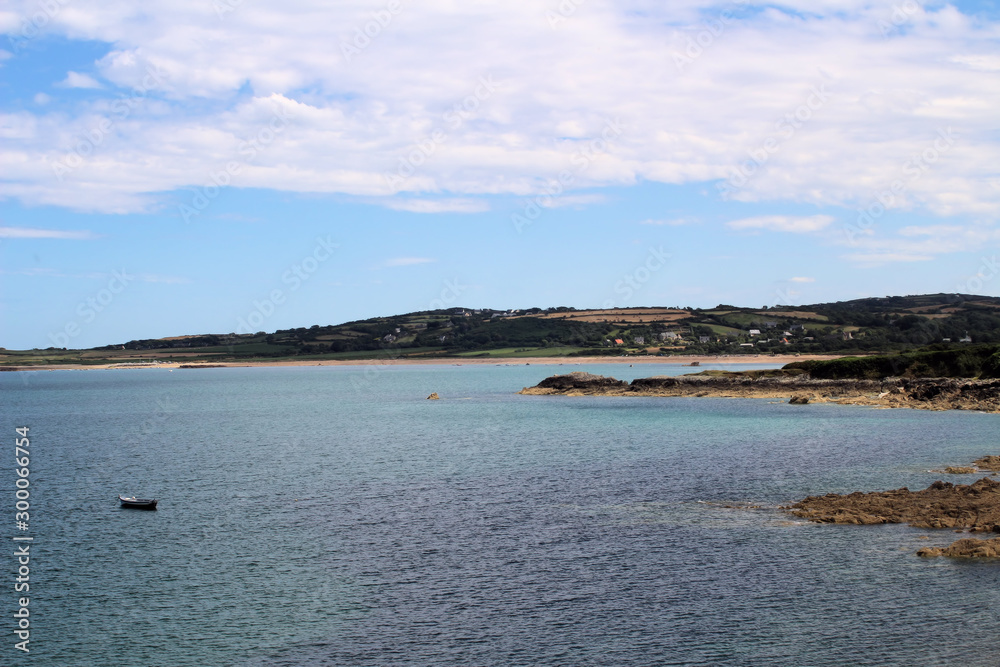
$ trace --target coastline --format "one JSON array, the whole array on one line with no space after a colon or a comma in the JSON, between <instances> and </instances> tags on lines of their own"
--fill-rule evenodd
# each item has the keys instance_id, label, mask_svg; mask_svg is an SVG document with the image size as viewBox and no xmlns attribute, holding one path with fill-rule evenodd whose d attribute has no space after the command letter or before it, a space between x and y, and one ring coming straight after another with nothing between
<instances>
[{"instance_id":1,"label":"coastline","mask_svg":"<svg viewBox=\"0 0 1000 667\"><path fill-rule=\"evenodd\" d=\"M62 364L3 367L9 371L58 370L124 370L137 368L176 369L239 367L342 366L431 365L461 366L467 365L517 366L532 365L556 365L577 366L599 364L664 364L686 366L697 361L700 365L771 364L780 366L797 361L837 359L841 355L768 355L676 356L664 357L653 355L640 356L544 357L525 357L417 358L386 358L340 360L214 361L194 362L181 360L158 363L144 363L140 360L102 364Z\"/></svg>"}]
</instances>

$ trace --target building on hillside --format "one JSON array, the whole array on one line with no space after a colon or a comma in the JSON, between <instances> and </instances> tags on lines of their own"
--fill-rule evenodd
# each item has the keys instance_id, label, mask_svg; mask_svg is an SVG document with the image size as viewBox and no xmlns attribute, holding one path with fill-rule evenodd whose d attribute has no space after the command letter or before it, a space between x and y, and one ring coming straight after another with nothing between
<instances>
[{"instance_id":1,"label":"building on hillside","mask_svg":"<svg viewBox=\"0 0 1000 667\"><path fill-rule=\"evenodd\" d=\"M698 338L700 343L708 343L711 341L711 337L706 335L700 335Z\"/></svg>"},{"instance_id":2,"label":"building on hillside","mask_svg":"<svg viewBox=\"0 0 1000 667\"><path fill-rule=\"evenodd\" d=\"M667 340L675 340L681 337L680 335L674 332L664 332L659 334L660 339L664 341Z\"/></svg>"},{"instance_id":3,"label":"building on hillside","mask_svg":"<svg viewBox=\"0 0 1000 667\"><path fill-rule=\"evenodd\" d=\"M966 334L963 338L959 339L960 344L961 343L970 343L972 342L972 338L968 335L967 331Z\"/></svg>"},{"instance_id":4,"label":"building on hillside","mask_svg":"<svg viewBox=\"0 0 1000 667\"><path fill-rule=\"evenodd\" d=\"M634 337L634 342L639 345L644 345L645 343L645 338L642 336L638 336Z\"/></svg>"},{"instance_id":5,"label":"building on hillside","mask_svg":"<svg viewBox=\"0 0 1000 667\"><path fill-rule=\"evenodd\" d=\"M620 345L618 346L624 345L624 343L623 339L617 338L614 341L616 345Z\"/></svg>"},{"instance_id":6,"label":"building on hillside","mask_svg":"<svg viewBox=\"0 0 1000 667\"><path fill-rule=\"evenodd\" d=\"M749 331L749 335L754 336L760 335L762 332L758 329L750 329Z\"/></svg>"}]
</instances>

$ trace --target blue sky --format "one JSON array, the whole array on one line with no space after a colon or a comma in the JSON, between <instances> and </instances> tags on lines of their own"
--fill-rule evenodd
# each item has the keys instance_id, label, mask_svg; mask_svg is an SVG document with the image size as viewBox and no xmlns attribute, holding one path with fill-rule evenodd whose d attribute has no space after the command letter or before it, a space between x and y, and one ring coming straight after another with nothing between
<instances>
[{"instance_id":1,"label":"blue sky","mask_svg":"<svg viewBox=\"0 0 1000 667\"><path fill-rule=\"evenodd\" d=\"M329 3L289 0L278 5L229 0L125 3L51 0L7 3L0 13L0 347L91 347L139 338L308 326L441 307L793 305L871 296L957 291L999 295L1000 189L1000 13L995 2L796 0L766 4L581 0L465 3L400 0Z\"/></svg>"}]
</instances>

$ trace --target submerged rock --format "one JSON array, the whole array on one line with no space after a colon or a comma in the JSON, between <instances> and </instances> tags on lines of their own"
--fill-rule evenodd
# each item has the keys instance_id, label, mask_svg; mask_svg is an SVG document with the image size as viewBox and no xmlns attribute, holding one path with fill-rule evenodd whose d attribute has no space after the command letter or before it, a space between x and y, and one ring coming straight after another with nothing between
<instances>
[{"instance_id":1,"label":"submerged rock","mask_svg":"<svg viewBox=\"0 0 1000 667\"><path fill-rule=\"evenodd\" d=\"M973 474L979 471L975 467L963 466L949 466L944 469L944 473L951 474Z\"/></svg>"}]
</instances>

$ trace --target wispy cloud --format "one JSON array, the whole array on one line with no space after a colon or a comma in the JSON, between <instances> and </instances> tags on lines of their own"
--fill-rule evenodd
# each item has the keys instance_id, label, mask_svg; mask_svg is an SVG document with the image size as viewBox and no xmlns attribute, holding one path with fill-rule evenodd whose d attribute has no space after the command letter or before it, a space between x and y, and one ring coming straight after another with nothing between
<instances>
[{"instance_id":1,"label":"wispy cloud","mask_svg":"<svg viewBox=\"0 0 1000 667\"><path fill-rule=\"evenodd\" d=\"M574 206L581 207L593 204L607 203L608 199L605 195L597 194L582 194L580 195L566 195L554 197L547 197L540 202L542 207L551 209L569 207Z\"/></svg>"},{"instance_id":2,"label":"wispy cloud","mask_svg":"<svg viewBox=\"0 0 1000 667\"><path fill-rule=\"evenodd\" d=\"M725 223L728 228L739 230L764 230L797 233L806 233L819 231L831 224L836 219L828 215L817 215L804 217L788 216L776 216L760 216L741 219Z\"/></svg>"},{"instance_id":3,"label":"wispy cloud","mask_svg":"<svg viewBox=\"0 0 1000 667\"><path fill-rule=\"evenodd\" d=\"M34 277L79 280L106 280L114 276L114 273L102 272L68 273L53 268L41 267L32 268L10 271L0 269L0 275L18 275ZM129 281L134 281L146 283L173 284L192 284L192 280L186 277L144 273L134 274L124 269L120 272L127 276Z\"/></svg>"},{"instance_id":4,"label":"wispy cloud","mask_svg":"<svg viewBox=\"0 0 1000 667\"><path fill-rule=\"evenodd\" d=\"M799 283L811 283L815 282L815 278L809 277L793 277L789 278L790 282Z\"/></svg>"},{"instance_id":5,"label":"wispy cloud","mask_svg":"<svg viewBox=\"0 0 1000 667\"><path fill-rule=\"evenodd\" d=\"M423 199L408 199L406 200L390 200L386 202L386 206L394 210L428 214L435 213L477 213L489 210L489 203L483 200L469 199L445 199L441 200Z\"/></svg>"},{"instance_id":6,"label":"wispy cloud","mask_svg":"<svg viewBox=\"0 0 1000 667\"><path fill-rule=\"evenodd\" d=\"M41 229L35 228L10 227L0 227L0 238L17 239L51 239L74 240L91 240L99 237L90 231L58 230Z\"/></svg>"},{"instance_id":7,"label":"wispy cloud","mask_svg":"<svg viewBox=\"0 0 1000 667\"><path fill-rule=\"evenodd\" d=\"M892 263L902 263L926 261L944 254L963 252L975 252L1000 242L1000 227L989 224L968 225L970 226L946 225L906 226L894 233L888 231L857 236L853 241L854 251L842 256L848 261L867 266L876 266Z\"/></svg>"},{"instance_id":8,"label":"wispy cloud","mask_svg":"<svg viewBox=\"0 0 1000 667\"><path fill-rule=\"evenodd\" d=\"M853 262L866 266L879 266L891 263L904 263L928 261L935 259L930 255L922 255L905 253L883 252L872 252L870 253L858 253L846 255L845 258Z\"/></svg>"},{"instance_id":9,"label":"wispy cloud","mask_svg":"<svg viewBox=\"0 0 1000 667\"><path fill-rule=\"evenodd\" d=\"M410 266L432 263L437 261L437 259L420 257L400 257L386 260L379 264L379 268L386 268Z\"/></svg>"},{"instance_id":10,"label":"wispy cloud","mask_svg":"<svg viewBox=\"0 0 1000 667\"><path fill-rule=\"evenodd\" d=\"M693 224L698 224L699 220L689 217L681 217L683 218L663 219L645 219L638 224L656 226L683 226Z\"/></svg>"},{"instance_id":11,"label":"wispy cloud","mask_svg":"<svg viewBox=\"0 0 1000 667\"><path fill-rule=\"evenodd\" d=\"M156 274L136 274L135 279L140 282L163 284L191 284L193 281L189 278L179 276L175 276Z\"/></svg>"}]
</instances>

